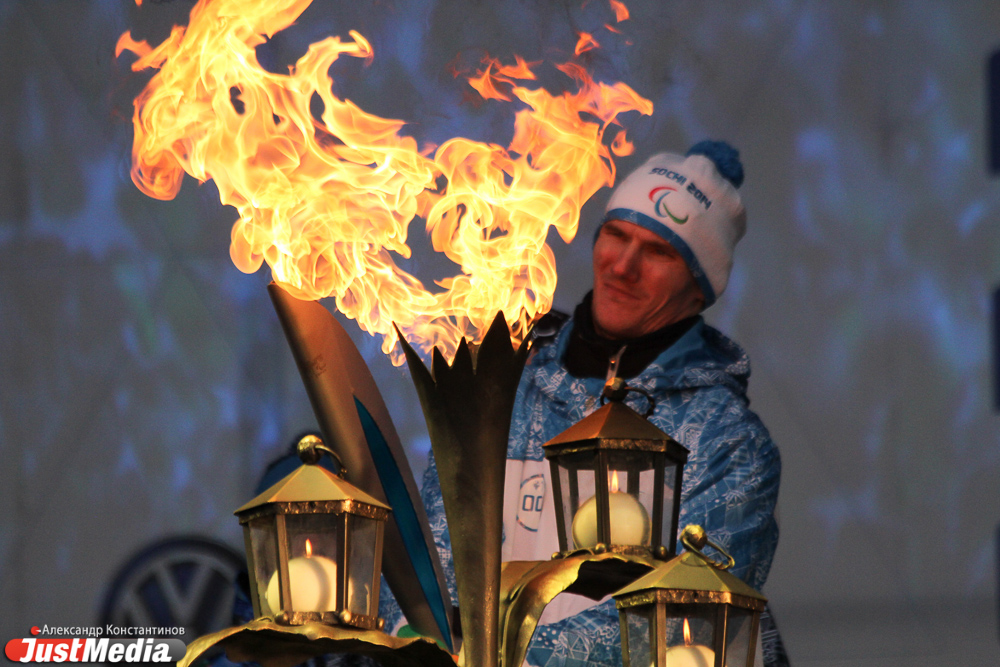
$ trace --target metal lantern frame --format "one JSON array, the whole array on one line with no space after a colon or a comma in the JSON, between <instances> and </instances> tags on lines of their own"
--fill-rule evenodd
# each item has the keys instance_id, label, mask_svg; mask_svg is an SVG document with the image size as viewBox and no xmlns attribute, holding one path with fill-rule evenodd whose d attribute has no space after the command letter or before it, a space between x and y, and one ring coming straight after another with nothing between
<instances>
[{"instance_id":1,"label":"metal lantern frame","mask_svg":"<svg viewBox=\"0 0 1000 667\"><path fill-rule=\"evenodd\" d=\"M308 436L299 443L299 454L305 464L234 512L244 529L244 540L248 563L251 597L255 618L270 616L281 625L300 625L312 622L350 626L367 630L382 629L385 621L377 617L384 529L391 508L317 464L321 452L333 453L315 436ZM313 533L320 545L333 545L333 554L320 548L304 557L320 557L336 563L333 610L299 610L294 608L289 564L298 549L292 549L292 539ZM268 588L273 577L277 577L279 609L265 608ZM352 596L356 590L366 590L366 603L360 603Z\"/></svg>"},{"instance_id":2,"label":"metal lantern frame","mask_svg":"<svg viewBox=\"0 0 1000 667\"><path fill-rule=\"evenodd\" d=\"M666 559L675 555L683 469L689 451L646 419L653 411L652 399L646 394L650 404L645 416L640 415L623 402L624 395L633 390L617 379L606 387L602 398L610 399L601 407L542 446L550 463L560 554L571 553L576 548L571 533L571 523L581 505L580 474L593 475L596 505L597 543L592 550L598 553L609 552ZM610 475L616 470L626 472L622 490L631 496L647 510L650 520L649 544L616 544L611 541ZM653 471L652 485L642 494L651 498L650 508L640 501L641 473ZM672 481L673 496L669 507L664 507L667 481ZM672 479L667 479L667 466L673 466Z\"/></svg>"},{"instance_id":3,"label":"metal lantern frame","mask_svg":"<svg viewBox=\"0 0 1000 667\"><path fill-rule=\"evenodd\" d=\"M709 649L714 655L714 662L707 667L753 667L759 632L760 616L767 598L727 571L735 562L719 545L707 541L704 530L697 526L687 526L681 539L689 550L614 594L620 617L623 667L666 667L669 663L668 652L679 647L694 651L688 632L688 619L701 620L702 635L712 633L710 642L701 644L702 650ZM707 543L725 556L728 562L721 563L705 555L701 550ZM681 636L683 643L676 641Z\"/></svg>"}]
</instances>

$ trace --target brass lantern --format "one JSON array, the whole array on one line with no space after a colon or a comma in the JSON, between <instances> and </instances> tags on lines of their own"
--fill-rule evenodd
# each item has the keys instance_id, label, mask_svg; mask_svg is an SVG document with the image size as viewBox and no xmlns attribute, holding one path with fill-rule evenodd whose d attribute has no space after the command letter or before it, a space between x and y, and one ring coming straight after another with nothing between
<instances>
[{"instance_id":1,"label":"brass lantern","mask_svg":"<svg viewBox=\"0 0 1000 667\"><path fill-rule=\"evenodd\" d=\"M666 563L614 594L619 613L624 667L668 667L672 665L688 665L700 667L753 667L761 612L766 604L766 598L726 570L734 564L733 559L715 544L707 541L704 530L697 526L687 526L681 538L689 550ZM721 564L700 551L707 543L725 556L728 562Z\"/></svg>"},{"instance_id":2,"label":"brass lantern","mask_svg":"<svg viewBox=\"0 0 1000 667\"><path fill-rule=\"evenodd\" d=\"M607 551L635 555L646 555L665 560L675 554L682 471L688 453L686 449L624 403L623 398L631 389L619 378L606 387L601 398L609 401L593 413L544 444L545 456L550 462L560 552L587 549L600 553ZM652 413L652 402L646 416Z\"/></svg>"},{"instance_id":3,"label":"brass lantern","mask_svg":"<svg viewBox=\"0 0 1000 667\"><path fill-rule=\"evenodd\" d=\"M381 629L384 623L377 615L380 584L383 532L390 508L317 464L323 451L335 456L318 437L309 435L298 443L298 453L304 464L235 512L244 530L251 594L255 618L268 617L282 625L300 625L311 622L346 625L368 630Z\"/></svg>"}]
</instances>

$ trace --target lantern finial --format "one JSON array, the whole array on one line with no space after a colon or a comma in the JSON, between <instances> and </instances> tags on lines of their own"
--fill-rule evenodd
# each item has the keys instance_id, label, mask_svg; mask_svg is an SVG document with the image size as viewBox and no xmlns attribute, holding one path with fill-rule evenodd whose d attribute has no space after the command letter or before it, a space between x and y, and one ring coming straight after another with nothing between
<instances>
[{"instance_id":1,"label":"lantern finial","mask_svg":"<svg viewBox=\"0 0 1000 667\"><path fill-rule=\"evenodd\" d=\"M624 379L619 377L615 377L605 384L602 393L602 397L608 400L622 402L630 389L626 384Z\"/></svg>"},{"instance_id":2,"label":"lantern finial","mask_svg":"<svg viewBox=\"0 0 1000 667\"><path fill-rule=\"evenodd\" d=\"M648 419L653 414L655 407L655 401L650 393L640 388L629 386L623 378L615 377L608 380L604 386L601 395L601 403L602 405L607 401L614 403L624 404L624 400L629 393L635 393L640 394L645 397L647 404L646 410L643 415L643 418Z\"/></svg>"},{"instance_id":3,"label":"lantern finial","mask_svg":"<svg viewBox=\"0 0 1000 667\"><path fill-rule=\"evenodd\" d=\"M719 545L708 540L706 532L701 525L690 524L682 530L681 540L685 547L702 558L710 565L721 570L728 570L735 566L735 559ZM706 545L710 546L717 551L724 557L726 562L720 562L706 555L702 550Z\"/></svg>"},{"instance_id":4,"label":"lantern finial","mask_svg":"<svg viewBox=\"0 0 1000 667\"><path fill-rule=\"evenodd\" d=\"M702 526L694 524L689 524L683 529L681 538L683 543L691 549L694 550L703 548L707 541L707 536L706 532Z\"/></svg>"},{"instance_id":5,"label":"lantern finial","mask_svg":"<svg viewBox=\"0 0 1000 667\"><path fill-rule=\"evenodd\" d=\"M297 444L297 454L303 463L309 465L316 465L324 452L335 460L338 466L338 475L342 478L346 475L346 470L342 461L335 451L328 447L319 436L312 434L307 434L300 439Z\"/></svg>"}]
</instances>

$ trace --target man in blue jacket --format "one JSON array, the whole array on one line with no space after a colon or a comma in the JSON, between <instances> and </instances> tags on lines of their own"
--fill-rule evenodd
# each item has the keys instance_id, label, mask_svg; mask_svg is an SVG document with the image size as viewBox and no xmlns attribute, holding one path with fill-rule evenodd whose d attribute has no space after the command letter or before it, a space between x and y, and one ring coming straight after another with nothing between
<instances>
[{"instance_id":1,"label":"man in blue jacket","mask_svg":"<svg viewBox=\"0 0 1000 667\"><path fill-rule=\"evenodd\" d=\"M684 156L666 153L655 155L617 186L595 239L593 253L594 287L570 318L548 318L549 332L542 331L520 382L511 426L505 484L503 560L541 560L558 550L548 465L541 445L596 409L604 382L615 375L651 395L655 404L651 421L691 451L683 475L680 528L692 522L704 526L712 540L725 548L737 562L732 572L758 590L765 583L779 536L774 516L781 470L778 452L761 420L749 408L745 392L750 369L746 353L735 343L705 323L699 315L724 291L731 271L733 250L745 231L745 212L737 189L744 179L738 153L724 142L700 142ZM586 599L563 594L546 609L526 659L534 667L621 665L618 615L611 600L596 604ZM424 477L423 496L455 599L450 543L433 459ZM780 643L763 622L765 664L781 664ZM524 493L544 497L544 502L521 503ZM641 414L646 398L626 399Z\"/></svg>"}]
</instances>

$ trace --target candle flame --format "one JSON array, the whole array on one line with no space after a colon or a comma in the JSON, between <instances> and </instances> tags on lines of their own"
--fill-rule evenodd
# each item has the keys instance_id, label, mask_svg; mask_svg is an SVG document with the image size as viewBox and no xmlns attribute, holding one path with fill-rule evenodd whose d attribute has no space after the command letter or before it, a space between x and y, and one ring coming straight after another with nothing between
<instances>
[{"instance_id":1,"label":"candle flame","mask_svg":"<svg viewBox=\"0 0 1000 667\"><path fill-rule=\"evenodd\" d=\"M611 490L610 488L611 493L617 493L619 488L618 475L616 469L613 473L611 481Z\"/></svg>"},{"instance_id":2,"label":"candle flame","mask_svg":"<svg viewBox=\"0 0 1000 667\"><path fill-rule=\"evenodd\" d=\"M132 180L143 193L164 200L176 197L186 173L200 181L215 180L222 203L234 206L239 216L230 231L230 256L240 270L252 274L266 262L277 282L299 299L335 298L336 308L371 334L383 336L382 348L398 366L404 360L393 329L394 322L418 350L436 348L451 359L462 337L478 344L500 310L518 343L534 321L550 309L556 282L555 258L546 241L552 227L567 244L576 235L581 207L598 189L615 183L614 155L628 155L633 148L622 133L605 142L605 133L629 110L651 115L654 106L623 83L598 83L576 62L555 65L575 82L576 90L557 95L525 85L536 77L523 59L506 66L491 58L467 82L492 104L517 104L512 140L507 148L459 137L421 149L414 138L400 134L405 121L380 118L335 95L329 70L338 57L373 59L372 45L356 31L317 42L284 74L269 72L258 63L256 48L297 19L312 0L199 0L186 27L176 25L166 40L154 48L124 33L116 48L138 54L132 70L159 69L135 100ZM408 227L414 219L423 221L435 251L444 253L460 270L432 291L397 265L397 258L409 258ZM597 45L590 36L581 33L577 53ZM309 105L315 96L323 104L318 118Z\"/></svg>"},{"instance_id":3,"label":"candle flame","mask_svg":"<svg viewBox=\"0 0 1000 667\"><path fill-rule=\"evenodd\" d=\"M686 617L683 624L683 634L685 646L692 646L692 638L689 623Z\"/></svg>"},{"instance_id":4,"label":"candle flame","mask_svg":"<svg viewBox=\"0 0 1000 667\"><path fill-rule=\"evenodd\" d=\"M313 557L312 556L312 550L311 541L308 539L306 539L305 544L305 554L307 558Z\"/></svg>"}]
</instances>

